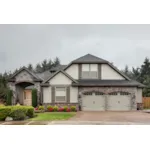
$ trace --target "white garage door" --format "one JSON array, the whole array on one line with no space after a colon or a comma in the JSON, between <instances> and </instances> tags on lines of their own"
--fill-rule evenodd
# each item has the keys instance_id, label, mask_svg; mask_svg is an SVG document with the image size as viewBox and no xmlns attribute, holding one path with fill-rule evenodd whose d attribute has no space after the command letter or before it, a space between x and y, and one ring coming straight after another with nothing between
<instances>
[{"instance_id":1,"label":"white garage door","mask_svg":"<svg viewBox=\"0 0 150 150\"><path fill-rule=\"evenodd\" d=\"M107 110L114 111L127 111L131 110L131 101L130 94L125 92L116 92L109 94L108 98L107 109Z\"/></svg>"},{"instance_id":2,"label":"white garage door","mask_svg":"<svg viewBox=\"0 0 150 150\"><path fill-rule=\"evenodd\" d=\"M93 92L88 92L87 94L86 92L82 98L82 110L85 111L104 111L105 109L105 97L102 93L96 92L97 93Z\"/></svg>"}]
</instances>

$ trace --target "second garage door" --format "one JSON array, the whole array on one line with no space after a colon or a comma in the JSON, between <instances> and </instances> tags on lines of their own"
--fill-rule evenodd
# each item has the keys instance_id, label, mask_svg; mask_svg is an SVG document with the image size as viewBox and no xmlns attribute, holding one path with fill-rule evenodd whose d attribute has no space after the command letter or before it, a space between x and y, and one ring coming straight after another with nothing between
<instances>
[{"instance_id":1,"label":"second garage door","mask_svg":"<svg viewBox=\"0 0 150 150\"><path fill-rule=\"evenodd\" d=\"M108 99L107 106L107 110L114 111L127 111L131 110L131 98L129 93L123 92L117 92L109 94Z\"/></svg>"},{"instance_id":2,"label":"second garage door","mask_svg":"<svg viewBox=\"0 0 150 150\"><path fill-rule=\"evenodd\" d=\"M96 92L97 93L93 92L87 92L89 93L85 93L82 100L82 110L85 111L104 111L105 109L105 97L102 93Z\"/></svg>"}]
</instances>

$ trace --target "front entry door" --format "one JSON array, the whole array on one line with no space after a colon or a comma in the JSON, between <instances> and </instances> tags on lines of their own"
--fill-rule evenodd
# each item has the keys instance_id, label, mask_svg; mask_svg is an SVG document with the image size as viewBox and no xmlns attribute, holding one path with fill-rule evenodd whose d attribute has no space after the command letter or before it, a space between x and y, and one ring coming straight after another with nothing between
<instances>
[{"instance_id":1,"label":"front entry door","mask_svg":"<svg viewBox=\"0 0 150 150\"><path fill-rule=\"evenodd\" d=\"M23 101L24 105L31 106L32 104L32 94L31 90L24 90L23 99Z\"/></svg>"}]
</instances>

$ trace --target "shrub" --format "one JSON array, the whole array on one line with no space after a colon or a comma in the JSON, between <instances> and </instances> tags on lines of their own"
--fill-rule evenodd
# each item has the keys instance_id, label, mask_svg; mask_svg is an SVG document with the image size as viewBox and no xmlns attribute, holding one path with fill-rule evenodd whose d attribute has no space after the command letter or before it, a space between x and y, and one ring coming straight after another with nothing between
<instances>
[{"instance_id":1,"label":"shrub","mask_svg":"<svg viewBox=\"0 0 150 150\"><path fill-rule=\"evenodd\" d=\"M38 110L44 110L44 106L40 106L39 105Z\"/></svg>"},{"instance_id":2,"label":"shrub","mask_svg":"<svg viewBox=\"0 0 150 150\"><path fill-rule=\"evenodd\" d=\"M49 111L52 112L55 110L53 108L49 108Z\"/></svg>"},{"instance_id":3,"label":"shrub","mask_svg":"<svg viewBox=\"0 0 150 150\"><path fill-rule=\"evenodd\" d=\"M64 108L59 108L58 110L59 112L63 112L64 110Z\"/></svg>"},{"instance_id":4,"label":"shrub","mask_svg":"<svg viewBox=\"0 0 150 150\"><path fill-rule=\"evenodd\" d=\"M6 106L8 107L4 106L2 107L0 107L0 121L6 120L4 119L9 115L11 111L11 107Z\"/></svg>"},{"instance_id":5,"label":"shrub","mask_svg":"<svg viewBox=\"0 0 150 150\"><path fill-rule=\"evenodd\" d=\"M54 106L53 109L54 112L57 112L58 111L58 107L56 106Z\"/></svg>"},{"instance_id":6,"label":"shrub","mask_svg":"<svg viewBox=\"0 0 150 150\"><path fill-rule=\"evenodd\" d=\"M26 106L27 110L26 115L27 116L31 118L33 118L35 115L34 111L34 107L30 106Z\"/></svg>"},{"instance_id":7,"label":"shrub","mask_svg":"<svg viewBox=\"0 0 150 150\"><path fill-rule=\"evenodd\" d=\"M64 106L63 110L64 108L64 112L67 112L68 106Z\"/></svg>"},{"instance_id":8,"label":"shrub","mask_svg":"<svg viewBox=\"0 0 150 150\"><path fill-rule=\"evenodd\" d=\"M70 112L72 110L69 108L67 108L66 112Z\"/></svg>"},{"instance_id":9,"label":"shrub","mask_svg":"<svg viewBox=\"0 0 150 150\"><path fill-rule=\"evenodd\" d=\"M37 107L37 89L32 89L32 105L33 107Z\"/></svg>"},{"instance_id":10,"label":"shrub","mask_svg":"<svg viewBox=\"0 0 150 150\"><path fill-rule=\"evenodd\" d=\"M13 118L13 120L24 120L26 116L28 109L27 111L27 107L23 106L13 106L11 109L11 111L9 115L9 116Z\"/></svg>"},{"instance_id":11,"label":"shrub","mask_svg":"<svg viewBox=\"0 0 150 150\"><path fill-rule=\"evenodd\" d=\"M6 102L7 105L12 105L12 98L13 94L12 90L9 90L7 91Z\"/></svg>"},{"instance_id":12,"label":"shrub","mask_svg":"<svg viewBox=\"0 0 150 150\"><path fill-rule=\"evenodd\" d=\"M77 110L76 107L77 106L71 106L70 109L71 107L71 111L75 112Z\"/></svg>"},{"instance_id":13,"label":"shrub","mask_svg":"<svg viewBox=\"0 0 150 150\"><path fill-rule=\"evenodd\" d=\"M53 106L49 105L47 106L47 110L49 110L51 108L53 108Z\"/></svg>"}]
</instances>

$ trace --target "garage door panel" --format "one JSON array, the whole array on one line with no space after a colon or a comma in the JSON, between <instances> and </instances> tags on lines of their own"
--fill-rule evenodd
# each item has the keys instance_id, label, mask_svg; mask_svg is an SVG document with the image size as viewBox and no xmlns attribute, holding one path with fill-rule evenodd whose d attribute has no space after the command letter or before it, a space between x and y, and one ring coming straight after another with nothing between
<instances>
[{"instance_id":1,"label":"garage door panel","mask_svg":"<svg viewBox=\"0 0 150 150\"><path fill-rule=\"evenodd\" d=\"M123 95L117 94L119 95L109 95L108 98L108 103L107 110L116 111L129 111L131 108L131 99L129 95Z\"/></svg>"},{"instance_id":2,"label":"garage door panel","mask_svg":"<svg viewBox=\"0 0 150 150\"><path fill-rule=\"evenodd\" d=\"M101 95L95 95L95 93L91 94L93 95L84 95L83 99L82 100L82 107L83 111L104 111L105 109L105 96Z\"/></svg>"}]
</instances>

